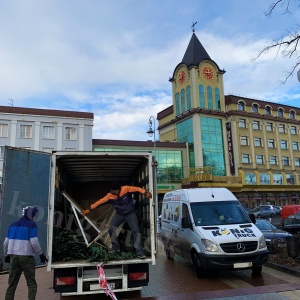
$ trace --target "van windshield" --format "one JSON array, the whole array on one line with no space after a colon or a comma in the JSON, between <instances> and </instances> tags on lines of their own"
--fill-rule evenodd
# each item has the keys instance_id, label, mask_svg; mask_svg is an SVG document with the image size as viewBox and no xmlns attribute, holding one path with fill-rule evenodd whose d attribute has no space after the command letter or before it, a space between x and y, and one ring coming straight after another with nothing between
<instances>
[{"instance_id":1,"label":"van windshield","mask_svg":"<svg viewBox=\"0 0 300 300\"><path fill-rule=\"evenodd\" d=\"M202 202L190 203L192 213L196 227L197 226L223 225L226 224L237 224L250 223L251 221L248 215L242 206L238 201L213 201L209 202Z\"/></svg>"}]
</instances>

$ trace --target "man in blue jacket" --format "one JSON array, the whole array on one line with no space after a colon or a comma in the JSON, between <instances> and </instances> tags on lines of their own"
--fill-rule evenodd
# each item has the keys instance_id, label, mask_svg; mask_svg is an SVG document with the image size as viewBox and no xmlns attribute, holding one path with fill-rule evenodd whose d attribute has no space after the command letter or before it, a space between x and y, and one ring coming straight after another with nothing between
<instances>
[{"instance_id":1,"label":"man in blue jacket","mask_svg":"<svg viewBox=\"0 0 300 300\"><path fill-rule=\"evenodd\" d=\"M11 224L8 230L4 243L5 262L11 264L8 282L8 286L5 297L5 300L13 300L20 277L23 271L28 287L28 300L36 300L37 284L35 278L35 262L34 255L39 255L40 257L41 263L46 263L47 259L43 253L38 240L37 227L36 223L32 220L36 217L38 211L37 207L30 206L23 208L22 217L17 221Z\"/></svg>"}]
</instances>

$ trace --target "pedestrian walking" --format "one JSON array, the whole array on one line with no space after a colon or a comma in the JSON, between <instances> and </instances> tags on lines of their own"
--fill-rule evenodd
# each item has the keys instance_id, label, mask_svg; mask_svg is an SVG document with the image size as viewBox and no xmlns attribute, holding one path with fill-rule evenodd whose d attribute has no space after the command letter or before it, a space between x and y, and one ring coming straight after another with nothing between
<instances>
[{"instance_id":1,"label":"pedestrian walking","mask_svg":"<svg viewBox=\"0 0 300 300\"><path fill-rule=\"evenodd\" d=\"M28 291L28 300L36 300L37 284L35 278L35 255L39 255L41 263L45 264L48 260L43 253L38 239L37 226L33 219L37 216L38 210L36 207L28 206L22 209L22 217L17 221L12 223L9 228L3 245L6 263L10 263L10 268L8 282L8 287L5 296L5 300L13 300L20 277L23 271L27 283Z\"/></svg>"},{"instance_id":2,"label":"pedestrian walking","mask_svg":"<svg viewBox=\"0 0 300 300\"><path fill-rule=\"evenodd\" d=\"M115 209L116 213L112 220L110 225L109 232L111 238L112 244L111 252L120 252L120 248L117 236L116 231L119 225L124 221L128 224L133 234L135 251L138 257L142 259L146 258L142 245L141 240L141 235L139 230L138 221L135 211L135 207L134 202L132 198L132 194L137 192L144 195L147 199L152 197L151 193L144 189L139 187L134 186L130 186L124 185L122 186L118 183L114 183L111 187L110 193L105 196L97 201L93 204L87 209L82 211L82 215L87 215L90 211L101 205L108 204L108 203L112 204Z\"/></svg>"}]
</instances>

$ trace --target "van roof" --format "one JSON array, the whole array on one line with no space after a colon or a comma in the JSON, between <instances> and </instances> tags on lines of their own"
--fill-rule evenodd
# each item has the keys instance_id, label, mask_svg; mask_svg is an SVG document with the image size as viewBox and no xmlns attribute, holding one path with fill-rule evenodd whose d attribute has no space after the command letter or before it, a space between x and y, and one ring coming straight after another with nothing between
<instances>
[{"instance_id":1,"label":"van roof","mask_svg":"<svg viewBox=\"0 0 300 300\"><path fill-rule=\"evenodd\" d=\"M168 198L174 196L185 195L186 200L190 202L195 202L216 201L220 201L237 200L237 199L232 192L225 188L190 188L192 189L187 189L175 190L171 192L169 192L165 194L165 198ZM178 201L180 199L178 199L174 201Z\"/></svg>"}]
</instances>

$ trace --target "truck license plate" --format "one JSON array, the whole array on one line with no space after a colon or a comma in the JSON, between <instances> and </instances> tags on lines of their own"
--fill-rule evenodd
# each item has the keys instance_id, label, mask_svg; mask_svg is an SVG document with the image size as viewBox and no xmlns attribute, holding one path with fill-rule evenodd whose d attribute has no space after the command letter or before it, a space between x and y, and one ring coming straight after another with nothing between
<instances>
[{"instance_id":1,"label":"truck license plate","mask_svg":"<svg viewBox=\"0 0 300 300\"><path fill-rule=\"evenodd\" d=\"M245 268L252 267L252 262L245 262L243 263L236 263L234 264L234 268Z\"/></svg>"},{"instance_id":2,"label":"truck license plate","mask_svg":"<svg viewBox=\"0 0 300 300\"><path fill-rule=\"evenodd\" d=\"M90 290L93 291L102 289L99 284L91 284L90 286ZM115 283L113 282L114 283L109 283L109 284L111 288L111 289L115 289Z\"/></svg>"}]
</instances>

